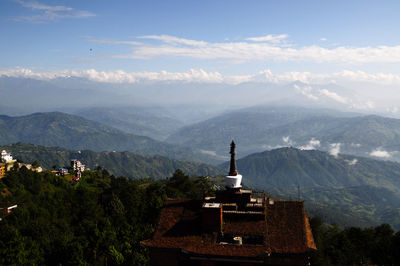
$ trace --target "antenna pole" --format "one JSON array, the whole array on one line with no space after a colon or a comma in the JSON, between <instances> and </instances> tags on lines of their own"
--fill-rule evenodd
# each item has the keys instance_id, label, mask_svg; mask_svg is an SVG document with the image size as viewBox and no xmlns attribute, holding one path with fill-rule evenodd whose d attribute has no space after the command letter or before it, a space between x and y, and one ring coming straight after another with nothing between
<instances>
[{"instance_id":1,"label":"antenna pole","mask_svg":"<svg viewBox=\"0 0 400 266\"><path fill-rule=\"evenodd\" d=\"M300 185L298 185L298 201L302 200L301 199L301 192Z\"/></svg>"}]
</instances>

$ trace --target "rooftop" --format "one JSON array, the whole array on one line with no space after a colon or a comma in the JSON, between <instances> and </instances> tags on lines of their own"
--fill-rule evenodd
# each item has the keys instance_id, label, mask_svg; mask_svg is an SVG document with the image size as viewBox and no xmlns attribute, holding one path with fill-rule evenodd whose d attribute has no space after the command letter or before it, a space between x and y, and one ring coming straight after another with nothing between
<instances>
[{"instance_id":1,"label":"rooftop","mask_svg":"<svg viewBox=\"0 0 400 266\"><path fill-rule=\"evenodd\" d=\"M150 247L180 249L187 252L205 255L260 257L273 253L289 253L294 254L307 253L316 250L307 216L305 211L303 202L293 201L274 201L274 204L264 204L263 215L251 215L243 211L223 211L223 233L217 231L213 232L204 232L202 228L202 212L203 202L194 200L168 200L161 212L158 227L152 239L142 241L143 245ZM221 240L221 236L224 238L238 236L243 238L243 244L235 244Z\"/></svg>"}]
</instances>

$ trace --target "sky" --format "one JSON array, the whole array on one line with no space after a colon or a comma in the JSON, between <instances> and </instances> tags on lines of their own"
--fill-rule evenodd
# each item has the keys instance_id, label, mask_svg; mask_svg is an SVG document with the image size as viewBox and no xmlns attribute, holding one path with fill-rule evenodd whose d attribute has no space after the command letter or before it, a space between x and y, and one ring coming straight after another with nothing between
<instances>
[{"instance_id":1,"label":"sky","mask_svg":"<svg viewBox=\"0 0 400 266\"><path fill-rule=\"evenodd\" d=\"M0 0L0 75L48 78L59 76L79 76L102 82L136 83L147 80L167 81L180 80L187 82L222 83L235 84L251 81L286 82L298 80L306 83L353 82L366 82L370 84L383 84L397 88L400 84L400 20L398 16L400 9L400 1L287 1L283 0L245 1L226 0L178 1L117 1L37 0Z\"/></svg>"}]
</instances>

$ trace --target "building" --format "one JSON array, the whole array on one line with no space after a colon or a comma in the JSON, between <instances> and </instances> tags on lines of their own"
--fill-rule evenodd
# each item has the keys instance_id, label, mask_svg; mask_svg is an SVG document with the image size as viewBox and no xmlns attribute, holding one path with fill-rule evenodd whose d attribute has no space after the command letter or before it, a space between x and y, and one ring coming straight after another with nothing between
<instances>
[{"instance_id":1,"label":"building","mask_svg":"<svg viewBox=\"0 0 400 266\"><path fill-rule=\"evenodd\" d=\"M80 178L81 177L81 173L85 170L85 165L80 162L80 161L76 159L72 159L74 160L71 160L71 167L76 175L76 176Z\"/></svg>"},{"instance_id":2,"label":"building","mask_svg":"<svg viewBox=\"0 0 400 266\"><path fill-rule=\"evenodd\" d=\"M4 177L5 175L6 169L5 164L1 164L0 167L0 179Z\"/></svg>"},{"instance_id":3,"label":"building","mask_svg":"<svg viewBox=\"0 0 400 266\"><path fill-rule=\"evenodd\" d=\"M43 172L43 168L41 166L35 167L32 166L32 164L23 164L19 163L19 167L20 169L23 165L24 166L28 169L36 172Z\"/></svg>"},{"instance_id":4,"label":"building","mask_svg":"<svg viewBox=\"0 0 400 266\"><path fill-rule=\"evenodd\" d=\"M217 191L216 197L206 197L203 201L189 200L167 200L165 207L161 211L159 221L156 231L152 238L141 242L141 244L149 249L150 255L150 265L309 265L309 257L316 249L303 201L279 201L263 196L256 198L251 190L243 190L241 186L242 176L237 172L235 157L235 144L232 140L230 152L231 158L229 174L226 178L226 189Z\"/></svg>"},{"instance_id":5,"label":"building","mask_svg":"<svg viewBox=\"0 0 400 266\"><path fill-rule=\"evenodd\" d=\"M59 168L58 172L60 176L63 176L68 174L68 172L69 174L68 169L64 168Z\"/></svg>"},{"instance_id":6,"label":"building","mask_svg":"<svg viewBox=\"0 0 400 266\"><path fill-rule=\"evenodd\" d=\"M2 150L1 155L1 161L5 163L12 163L16 161L17 160L13 159L12 155L5 150Z\"/></svg>"}]
</instances>

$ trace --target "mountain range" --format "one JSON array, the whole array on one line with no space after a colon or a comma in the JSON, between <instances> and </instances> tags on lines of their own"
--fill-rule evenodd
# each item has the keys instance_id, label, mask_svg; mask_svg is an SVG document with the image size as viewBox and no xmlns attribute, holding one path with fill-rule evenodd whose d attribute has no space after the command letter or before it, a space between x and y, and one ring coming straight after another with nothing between
<instances>
[{"instance_id":1,"label":"mountain range","mask_svg":"<svg viewBox=\"0 0 400 266\"><path fill-rule=\"evenodd\" d=\"M374 115L362 115L358 113L340 112L324 109L316 109L293 107L256 107L243 109L223 114L201 122L186 126L166 138L168 142L200 149L209 154L226 155L226 139L234 139L241 147L239 157L269 149L292 146L302 149L318 149L335 153L339 152L378 159L400 160L400 120Z\"/></svg>"},{"instance_id":2,"label":"mountain range","mask_svg":"<svg viewBox=\"0 0 400 266\"><path fill-rule=\"evenodd\" d=\"M107 107L91 107L89 108L85 108L74 110L73 114L94 121L110 126L125 132L137 135L149 137L158 140L163 140L172 133L181 128L184 124L183 122L167 114L161 110L155 110L151 108L139 107L134 108L132 107L119 108Z\"/></svg>"},{"instance_id":3,"label":"mountain range","mask_svg":"<svg viewBox=\"0 0 400 266\"><path fill-rule=\"evenodd\" d=\"M14 117L6 116L0 116L0 145L6 145L12 143L20 142L29 143L46 146L57 146L70 149L81 150L89 149L95 151L134 151L135 153L147 155L163 155L175 159L190 161L198 161L202 162L215 160L209 155L203 154L192 149L155 140L145 136L140 136L124 132L97 122L85 119L80 117L59 112L51 112L49 113L35 113L30 115Z\"/></svg>"}]
</instances>

